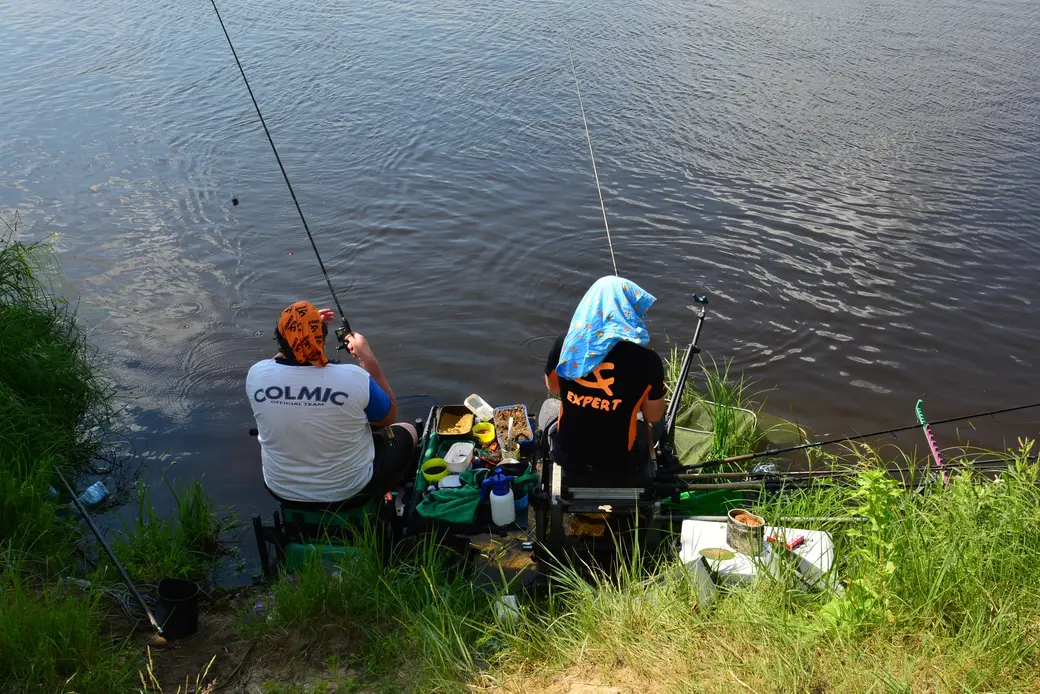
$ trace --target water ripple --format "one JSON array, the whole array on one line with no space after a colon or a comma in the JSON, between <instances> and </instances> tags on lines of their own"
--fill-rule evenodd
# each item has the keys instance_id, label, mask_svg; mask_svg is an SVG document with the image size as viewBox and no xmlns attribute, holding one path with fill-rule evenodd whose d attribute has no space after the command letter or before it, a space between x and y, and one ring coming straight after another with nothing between
<instances>
[{"instance_id":1,"label":"water ripple","mask_svg":"<svg viewBox=\"0 0 1040 694\"><path fill-rule=\"evenodd\" d=\"M1040 197L1039 4L1021 0L789 4L752 0L518 3L358 4L308 0L290 4L225 0L223 12L352 324L370 336L398 392L429 392L454 399L476 390L493 402L540 398L542 355L590 281L612 270L565 46L569 36L584 95L620 269L660 297L649 319L657 348L684 343L693 333L688 293L709 293L713 300L703 348L767 386L781 384L770 405L830 431L898 417L923 393L940 402L998 405L1028 398L1038 329L1030 311L1040 299L1033 270L1040 258ZM328 304L328 293L216 22L204 7L164 0L144 4L1 0L6 66L0 77L0 212L19 210L30 235L56 237L67 282L126 396L171 445L201 461L203 441L223 441L221 427L245 428L249 412L239 393L246 368L271 352L270 327L280 307L302 296Z\"/></svg>"}]
</instances>

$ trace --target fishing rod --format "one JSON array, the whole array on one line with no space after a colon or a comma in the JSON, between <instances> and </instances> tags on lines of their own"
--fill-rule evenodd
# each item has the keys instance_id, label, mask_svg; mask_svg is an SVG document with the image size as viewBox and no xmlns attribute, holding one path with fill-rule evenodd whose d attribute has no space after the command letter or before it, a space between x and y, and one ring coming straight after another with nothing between
<instances>
[{"instance_id":1,"label":"fishing rod","mask_svg":"<svg viewBox=\"0 0 1040 694\"><path fill-rule=\"evenodd\" d=\"M160 635L164 632L162 628L128 574L111 549L102 534L93 522L85 508L77 497L71 486L58 467L54 465L54 471L70 496L74 505L122 577L131 592L144 611L150 623Z\"/></svg>"},{"instance_id":2,"label":"fishing rod","mask_svg":"<svg viewBox=\"0 0 1040 694\"><path fill-rule=\"evenodd\" d=\"M653 487L673 494L677 491L683 492L690 491L738 490L752 491L757 490L762 491L788 489L805 489L825 485L831 487L848 486L852 482L847 480L842 482L835 479L809 480L788 480L779 479L771 481L750 481L707 483L683 483L677 486L674 482L668 481L655 482ZM905 489L917 488L918 483L896 480L895 485L900 488Z\"/></svg>"},{"instance_id":3,"label":"fishing rod","mask_svg":"<svg viewBox=\"0 0 1040 694\"><path fill-rule=\"evenodd\" d=\"M333 286L295 192L249 82L215 1L210 0L212 6L225 36L255 109L265 134L275 156L277 163L311 245L342 321L344 327L336 330L337 339L342 343L352 331ZM236 197L232 202L237 207L238 201Z\"/></svg>"},{"instance_id":4,"label":"fishing rod","mask_svg":"<svg viewBox=\"0 0 1040 694\"><path fill-rule=\"evenodd\" d=\"M849 442L893 434L917 429L921 426L918 421L913 424L860 435L838 437L826 440L801 444L788 447L772 449L755 453L750 453L719 459L711 460L683 467L690 470L744 461L823 446L838 443ZM967 415L929 422L932 426L1012 412L1033 408L1040 407L1040 403L1029 404L993 410Z\"/></svg>"},{"instance_id":5,"label":"fishing rod","mask_svg":"<svg viewBox=\"0 0 1040 694\"><path fill-rule=\"evenodd\" d=\"M589 127L587 121L575 65L568 35L565 28L562 29L566 44L570 65L574 79L581 114L587 139L595 183L597 190L612 263L615 276L619 275L613 247L602 190L600 183Z\"/></svg>"},{"instance_id":6,"label":"fishing rod","mask_svg":"<svg viewBox=\"0 0 1040 694\"><path fill-rule=\"evenodd\" d=\"M919 399L916 404L915 409L916 414L925 434L927 442L934 460L939 468L943 469L945 465L936 440L926 419L923 410L923 400ZM949 483L949 478L945 471L943 471L943 478L945 483Z\"/></svg>"},{"instance_id":7,"label":"fishing rod","mask_svg":"<svg viewBox=\"0 0 1040 694\"><path fill-rule=\"evenodd\" d=\"M856 467L842 467L833 469L769 471L728 472L677 474L674 478L689 481L768 479L802 479L855 476L863 469ZM916 474L927 472L942 472L946 470L974 470L987 472L1004 470L1010 466L1008 460L989 459L970 462L948 462L941 468L934 465L924 465L916 467L904 467L900 466L879 468L887 473Z\"/></svg>"},{"instance_id":8,"label":"fishing rod","mask_svg":"<svg viewBox=\"0 0 1040 694\"><path fill-rule=\"evenodd\" d=\"M765 477L743 473L723 473L718 476L703 474L682 474L661 478L654 483L655 487L672 492L722 490L747 490L776 491L786 489L805 489L821 486L848 486L854 483L855 470L825 474L803 474L773 473ZM911 473L910 478L894 479L895 484L902 489L919 488L922 479L928 479L930 475L941 475L944 486L949 486L952 472L970 470L982 473L998 473L1008 470L1006 460L1003 465L982 467L963 465L927 466L915 469L902 468L885 470L887 474L900 473Z\"/></svg>"}]
</instances>

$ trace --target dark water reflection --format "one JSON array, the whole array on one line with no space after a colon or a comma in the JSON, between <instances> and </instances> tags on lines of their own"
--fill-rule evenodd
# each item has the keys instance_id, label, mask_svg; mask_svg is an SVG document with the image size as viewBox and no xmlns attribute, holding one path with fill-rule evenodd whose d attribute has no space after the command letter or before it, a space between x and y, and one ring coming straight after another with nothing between
<instances>
[{"instance_id":1,"label":"dark water reflection","mask_svg":"<svg viewBox=\"0 0 1040 694\"><path fill-rule=\"evenodd\" d=\"M1040 201L1040 5L1035 2L712 2L452 2L434 3L225 0L224 13L353 324L369 336L397 390L457 400L475 390L494 403L539 398L543 354L588 283L611 269L562 32L571 36L622 272L659 296L650 324L660 346L690 338L689 292L710 293L714 318L702 341L708 352L770 389L769 406L823 432L861 431L913 422L913 403L923 395L932 418L1035 399ZM267 508L242 383L248 365L271 352L270 330L279 308L302 296L327 304L327 292L214 18L204 2L0 2L0 211L19 210L30 236L55 236L69 289L124 396L142 452L169 456L185 474L203 474L220 500L246 511ZM1037 431L1038 413L981 423L987 443Z\"/></svg>"}]
</instances>

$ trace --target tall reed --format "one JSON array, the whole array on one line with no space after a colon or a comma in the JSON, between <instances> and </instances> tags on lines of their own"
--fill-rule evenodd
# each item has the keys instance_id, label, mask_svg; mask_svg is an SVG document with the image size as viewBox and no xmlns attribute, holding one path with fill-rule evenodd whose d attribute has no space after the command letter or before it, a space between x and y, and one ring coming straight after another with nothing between
<instances>
[{"instance_id":1,"label":"tall reed","mask_svg":"<svg viewBox=\"0 0 1040 694\"><path fill-rule=\"evenodd\" d=\"M678 395L681 399L679 410L680 415L696 405L703 407L711 422L712 447L708 458L719 458L753 452L761 442L763 434L755 423L760 404L757 400L757 393L751 393L752 384L743 375L735 376L731 371L732 361L720 363L711 357L708 362L702 361L697 373L690 373L683 393ZM674 347L666 361L666 383L667 397L671 400L678 396L675 391L680 374L683 354Z\"/></svg>"}]
</instances>

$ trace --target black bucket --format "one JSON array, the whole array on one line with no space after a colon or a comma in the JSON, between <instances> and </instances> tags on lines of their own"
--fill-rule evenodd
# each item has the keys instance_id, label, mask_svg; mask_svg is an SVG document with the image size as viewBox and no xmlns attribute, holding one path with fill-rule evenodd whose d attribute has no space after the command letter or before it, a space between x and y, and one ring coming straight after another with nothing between
<instances>
[{"instance_id":1,"label":"black bucket","mask_svg":"<svg viewBox=\"0 0 1040 694\"><path fill-rule=\"evenodd\" d=\"M163 579L158 583L156 617L162 629L162 637L169 639L182 638L194 634L198 627L198 597L201 590L196 583L183 579Z\"/></svg>"}]
</instances>

